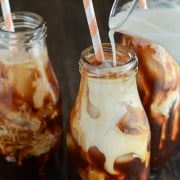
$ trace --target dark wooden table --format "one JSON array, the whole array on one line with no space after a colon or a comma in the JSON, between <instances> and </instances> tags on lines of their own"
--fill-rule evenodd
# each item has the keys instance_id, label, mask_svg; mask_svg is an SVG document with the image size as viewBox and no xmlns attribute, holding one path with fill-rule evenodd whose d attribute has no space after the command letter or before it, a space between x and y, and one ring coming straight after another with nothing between
<instances>
[{"instance_id":1,"label":"dark wooden table","mask_svg":"<svg viewBox=\"0 0 180 180\"><path fill-rule=\"evenodd\" d=\"M47 42L49 54L51 60L56 74L61 88L61 92L63 99L63 108L64 122L67 122L68 116L71 108L73 104L78 90L80 77L78 67L78 63L80 54L82 50L92 44L90 37L86 19L83 7L82 0L16 0L10 0L11 6L12 11L29 11L37 13L44 17L45 21L47 22L48 32ZM109 42L108 35L108 18L109 14L113 1L114 0L93 0L96 13L98 25L100 30L101 37L103 42ZM180 154L172 158L172 159L154 180L180 180ZM65 177L59 177L59 179L65 179Z\"/></svg>"}]
</instances>

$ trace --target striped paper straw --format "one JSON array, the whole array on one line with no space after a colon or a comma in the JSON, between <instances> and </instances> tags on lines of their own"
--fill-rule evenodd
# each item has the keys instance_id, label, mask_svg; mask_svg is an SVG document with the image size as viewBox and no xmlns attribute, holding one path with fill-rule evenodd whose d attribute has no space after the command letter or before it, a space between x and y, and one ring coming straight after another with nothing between
<instances>
[{"instance_id":1,"label":"striped paper straw","mask_svg":"<svg viewBox=\"0 0 180 180\"><path fill-rule=\"evenodd\" d=\"M104 60L104 55L101 41L98 28L96 19L93 5L92 0L83 0L83 2L84 6L87 19L89 28L92 41L94 50L95 52L95 56L97 60L98 61L100 62Z\"/></svg>"},{"instance_id":2,"label":"striped paper straw","mask_svg":"<svg viewBox=\"0 0 180 180\"><path fill-rule=\"evenodd\" d=\"M138 5L140 8L147 9L147 1L145 0L139 0Z\"/></svg>"},{"instance_id":3,"label":"striped paper straw","mask_svg":"<svg viewBox=\"0 0 180 180\"><path fill-rule=\"evenodd\" d=\"M11 12L10 7L9 0L0 0L1 4L2 12L5 23L6 29L8 31L14 32L15 30L14 31L14 26L13 24Z\"/></svg>"}]
</instances>

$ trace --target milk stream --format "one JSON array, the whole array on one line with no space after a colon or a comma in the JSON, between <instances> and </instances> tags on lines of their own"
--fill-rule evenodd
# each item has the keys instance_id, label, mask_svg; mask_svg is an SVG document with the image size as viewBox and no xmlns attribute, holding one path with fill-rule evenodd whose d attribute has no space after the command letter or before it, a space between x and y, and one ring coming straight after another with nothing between
<instances>
[{"instance_id":1,"label":"milk stream","mask_svg":"<svg viewBox=\"0 0 180 180\"><path fill-rule=\"evenodd\" d=\"M110 27L109 35L110 41L112 45L113 53L113 58L114 66L116 66L115 51L115 47L114 32L118 32L131 35L138 37L140 37L150 41L158 44L165 48L178 64L180 64L180 7L174 7L176 8L156 9L151 9L143 10L145 9L138 10L134 10L134 11L123 25L119 27L119 25L121 21L127 12L121 12L114 16L115 17L110 17L109 22L109 29Z\"/></svg>"}]
</instances>

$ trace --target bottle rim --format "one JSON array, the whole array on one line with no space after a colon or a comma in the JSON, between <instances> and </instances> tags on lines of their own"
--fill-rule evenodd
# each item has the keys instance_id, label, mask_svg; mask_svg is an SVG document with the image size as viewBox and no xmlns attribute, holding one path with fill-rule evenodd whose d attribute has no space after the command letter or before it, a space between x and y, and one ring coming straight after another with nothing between
<instances>
[{"instance_id":1,"label":"bottle rim","mask_svg":"<svg viewBox=\"0 0 180 180\"><path fill-rule=\"evenodd\" d=\"M116 49L116 56L120 56L125 55L127 59L127 61L125 62L117 62L117 66L112 66L114 65L107 67L108 66L103 66L103 63L100 63L92 64L90 61L91 58L95 58L95 56L93 46L91 46L82 51L80 58L79 65L80 73L83 74L85 73L89 75L88 76L96 77L97 76L108 77L118 75L122 76L122 74L130 75L130 73L136 74L138 70L138 60L136 54L133 50L119 44L117 44L115 45ZM103 43L102 46L105 53L111 53L111 59L110 59L112 62L112 48L110 43ZM108 59L106 58L106 54L105 55L105 63Z\"/></svg>"},{"instance_id":2,"label":"bottle rim","mask_svg":"<svg viewBox=\"0 0 180 180\"><path fill-rule=\"evenodd\" d=\"M0 35L1 41L2 39L4 43L16 44L20 38L20 43L24 42L25 45L27 41L28 42L33 43L33 40L40 40L46 38L47 35L46 30L47 32L46 24L42 16L39 15L35 13L26 11L19 11L12 13L12 18L15 29L15 32L7 31L3 17L0 17Z\"/></svg>"}]
</instances>

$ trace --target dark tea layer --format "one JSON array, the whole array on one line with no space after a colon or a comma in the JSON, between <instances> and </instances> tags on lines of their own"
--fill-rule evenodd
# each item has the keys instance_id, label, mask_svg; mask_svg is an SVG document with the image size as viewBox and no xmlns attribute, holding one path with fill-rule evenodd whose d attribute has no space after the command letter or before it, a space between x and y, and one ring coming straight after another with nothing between
<instances>
[{"instance_id":1,"label":"dark tea layer","mask_svg":"<svg viewBox=\"0 0 180 180\"><path fill-rule=\"evenodd\" d=\"M150 123L152 135L152 139L151 144L152 144L151 153L151 161L152 167L161 167L171 156L175 152L180 141L179 139L180 135L180 93L180 67L165 50L164 48L158 45L143 39L124 35L122 37L122 42L124 45L134 49L137 54L139 61L139 70L137 78L139 93L140 91L140 96L148 117Z\"/></svg>"},{"instance_id":2,"label":"dark tea layer","mask_svg":"<svg viewBox=\"0 0 180 180\"><path fill-rule=\"evenodd\" d=\"M91 147L87 153L83 152L83 151L80 147L76 146L71 149L69 149L69 178L72 180L79 180L83 179L90 180L112 180L110 179L117 180L122 180L120 179L127 180L148 180L149 170L147 162L143 162L140 158L136 158L136 155L132 153L123 155L123 156L115 161L113 167L115 171L113 174L107 172L105 165L105 159L106 161L104 154L99 151L96 147ZM147 159L149 158L148 156Z\"/></svg>"},{"instance_id":3,"label":"dark tea layer","mask_svg":"<svg viewBox=\"0 0 180 180\"><path fill-rule=\"evenodd\" d=\"M50 64L43 55L39 55L39 59L33 59L17 62L0 60L0 152L1 156L5 157L7 161L22 163L22 160L34 156L39 156L48 152L55 147L58 142L60 136L61 130L60 124L61 106L58 85Z\"/></svg>"}]
</instances>

